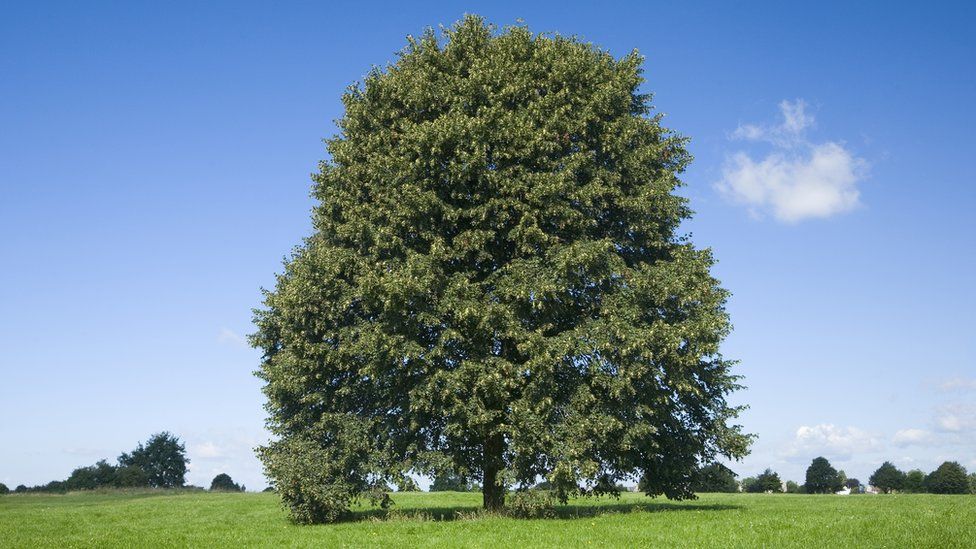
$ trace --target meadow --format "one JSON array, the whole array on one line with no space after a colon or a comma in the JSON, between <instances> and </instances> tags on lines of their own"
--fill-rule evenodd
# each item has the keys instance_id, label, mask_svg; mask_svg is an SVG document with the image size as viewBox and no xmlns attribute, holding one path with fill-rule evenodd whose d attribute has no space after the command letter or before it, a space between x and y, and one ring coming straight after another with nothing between
<instances>
[{"instance_id":1,"label":"meadow","mask_svg":"<svg viewBox=\"0 0 976 549\"><path fill-rule=\"evenodd\" d=\"M906 495L821 496L780 494L702 494L698 500L677 502L627 493L619 499L578 499L558 508L558 518L524 520L480 513L480 493L394 493L395 506L390 512L359 505L348 520L331 525L299 526L290 523L275 494L144 491L127 492L70 493L66 495L20 494L0 497L0 546L7 547L204 547L304 546L351 547L627 547L650 546L685 547L976 547L976 496Z\"/></svg>"}]
</instances>

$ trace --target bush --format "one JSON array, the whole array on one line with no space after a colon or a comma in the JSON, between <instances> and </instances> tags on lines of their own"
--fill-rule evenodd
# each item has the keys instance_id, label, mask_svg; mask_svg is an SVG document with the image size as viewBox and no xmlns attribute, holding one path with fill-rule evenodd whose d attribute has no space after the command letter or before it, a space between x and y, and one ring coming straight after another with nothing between
<instances>
[{"instance_id":1,"label":"bush","mask_svg":"<svg viewBox=\"0 0 976 549\"><path fill-rule=\"evenodd\" d=\"M555 505L556 501L551 492L545 491L525 490L510 493L506 499L506 507L508 515L516 518L550 518L555 517Z\"/></svg>"},{"instance_id":2,"label":"bush","mask_svg":"<svg viewBox=\"0 0 976 549\"><path fill-rule=\"evenodd\" d=\"M210 488L211 491L218 491L241 492L243 491L242 487L235 483L230 476L225 473L221 473L213 478Z\"/></svg>"},{"instance_id":3,"label":"bush","mask_svg":"<svg viewBox=\"0 0 976 549\"><path fill-rule=\"evenodd\" d=\"M932 493L941 494L965 494L969 492L969 482L965 468L956 462L945 462L926 477L925 484L927 490Z\"/></svg>"}]
</instances>

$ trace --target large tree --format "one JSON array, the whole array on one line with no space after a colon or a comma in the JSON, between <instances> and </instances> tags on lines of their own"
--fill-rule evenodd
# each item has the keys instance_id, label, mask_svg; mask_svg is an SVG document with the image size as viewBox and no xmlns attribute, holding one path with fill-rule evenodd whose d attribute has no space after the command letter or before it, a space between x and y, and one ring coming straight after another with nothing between
<instances>
[{"instance_id":1,"label":"large tree","mask_svg":"<svg viewBox=\"0 0 976 549\"><path fill-rule=\"evenodd\" d=\"M728 294L711 275L712 255L678 231L691 214L685 199L674 192L689 158L684 139L662 126L641 86L642 59L636 52L619 58L575 38L533 34L523 26L498 30L471 15L438 37L431 31L410 40L393 65L372 72L343 96L345 111L314 181L313 233L294 251L257 316L252 342L264 352L260 371L275 441L258 452L296 521L333 520L375 477L397 478L411 470L431 475L445 469L481 482L485 508L502 507L506 485L533 485L540 475L551 481L562 499L576 490L598 490L627 478L642 478L648 495L694 497L689 484L697 468L719 455L737 459L746 453L749 439L733 421L740 409L726 403L738 380L718 347L731 328L724 305Z\"/></svg>"},{"instance_id":2,"label":"large tree","mask_svg":"<svg viewBox=\"0 0 976 549\"><path fill-rule=\"evenodd\" d=\"M969 492L969 481L965 468L957 462L953 462L947 461L942 464L934 471L927 476L924 483L928 492L939 494L965 494Z\"/></svg>"}]
</instances>

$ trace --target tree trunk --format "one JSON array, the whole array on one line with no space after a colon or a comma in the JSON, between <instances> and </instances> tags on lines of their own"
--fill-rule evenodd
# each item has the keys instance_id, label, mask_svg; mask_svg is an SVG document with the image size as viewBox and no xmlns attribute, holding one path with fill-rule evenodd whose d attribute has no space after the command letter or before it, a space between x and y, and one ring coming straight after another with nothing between
<instances>
[{"instance_id":1,"label":"tree trunk","mask_svg":"<svg viewBox=\"0 0 976 549\"><path fill-rule=\"evenodd\" d=\"M504 440L501 434L495 434L486 437L483 454L483 507L488 510L501 510L504 505L504 487L499 483L498 474L503 464L503 452Z\"/></svg>"}]
</instances>

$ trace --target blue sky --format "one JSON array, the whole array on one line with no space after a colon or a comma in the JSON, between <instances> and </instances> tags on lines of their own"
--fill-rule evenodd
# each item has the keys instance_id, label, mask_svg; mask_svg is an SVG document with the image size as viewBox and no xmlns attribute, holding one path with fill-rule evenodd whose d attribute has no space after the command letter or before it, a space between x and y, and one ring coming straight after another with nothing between
<instances>
[{"instance_id":1,"label":"blue sky","mask_svg":"<svg viewBox=\"0 0 976 549\"><path fill-rule=\"evenodd\" d=\"M697 244L712 247L719 262L715 273L734 294L728 305L736 328L723 351L738 360L748 388L734 398L751 406L741 422L759 437L751 456L732 467L745 477L770 467L798 481L812 458L821 455L863 481L884 460L928 470L951 458L976 471L976 292L974 281L976 187L971 164L976 155L976 37L968 26L976 14L972 3L934 4L896 10L891 3L818 3L810 7L668 3L394 3L378 6L311 4L94 4L21 2L0 7L0 354L0 483L29 485L65 478L73 468L124 452L155 431L170 430L187 441L193 484L206 485L220 471L256 490L266 483L251 449L265 439L257 353L243 342L262 286L270 286L282 258L309 230L309 175L325 154L321 139L333 133L343 89L392 57L410 35L475 12L502 26L522 19L534 30L580 35L620 56L637 47L646 57L647 86L669 126L690 137L695 161L683 179L696 216L687 226Z\"/></svg>"}]
</instances>

